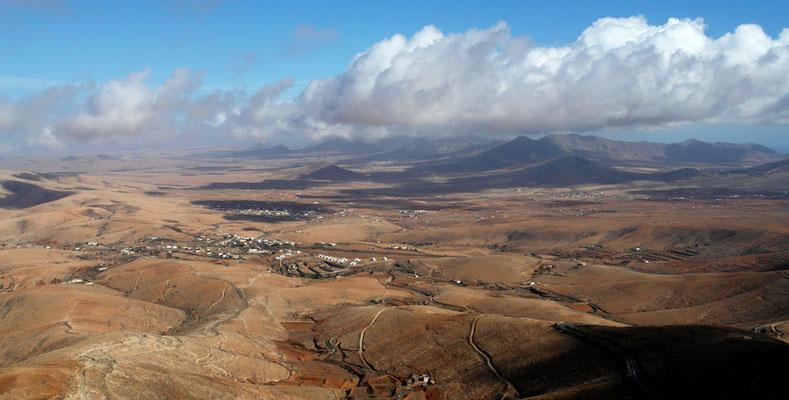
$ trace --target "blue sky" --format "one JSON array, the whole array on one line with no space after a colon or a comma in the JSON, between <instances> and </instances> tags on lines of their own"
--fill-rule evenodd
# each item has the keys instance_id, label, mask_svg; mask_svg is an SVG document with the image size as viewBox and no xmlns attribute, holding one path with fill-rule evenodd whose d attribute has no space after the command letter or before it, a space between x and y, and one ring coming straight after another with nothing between
<instances>
[{"instance_id":1,"label":"blue sky","mask_svg":"<svg viewBox=\"0 0 789 400\"><path fill-rule=\"evenodd\" d=\"M236 90L250 97L264 85L292 77L293 83L276 95L279 100L297 97L312 80L331 80L344 74L350 77L349 65L355 55L398 33L408 39L431 24L444 35L467 34L471 29L486 30L504 20L510 38L525 38L534 46L545 48L572 45L583 32L602 17L624 18L643 14L651 27L666 24L669 18L703 18L706 36L715 40L744 24L757 24L772 39L777 40L786 26L789 2L664 1L484 2L345 2L341 1L291 2L229 1L112 1L0 0L0 94L10 104L18 104L52 86L84 85L69 101L84 102L85 114L97 113L90 100L109 82L125 79L131 72L150 71L142 81L153 91L181 67L199 75L197 88L184 95L192 100L220 91L226 94ZM698 120L686 117L657 124L618 122L585 125L559 122L539 129L604 134L623 139L673 141L695 136L706 140L755 141L789 152L783 115L768 118L750 113L744 122L724 120L708 114ZM60 144L50 149L73 149L73 143L100 143L95 146L121 144L132 146L165 126L178 125L189 112L173 106L129 130L129 134L102 136L98 131L85 134L51 124L44 127L29 123L9 123L0 148L30 150L28 135L40 135L44 129ZM382 119L349 111L320 122L320 134L306 135L313 139L329 135L380 135L380 129L431 132L454 130L456 125L440 121L423 124L424 118ZM232 138L232 143L276 142L296 126L271 131L266 125L277 115L294 120L305 120L304 112L291 110L315 107L307 102L271 109L278 100L268 99L265 119L226 132L214 129L200 137L202 142L226 142L222 137ZM502 128L479 123L479 131L494 130L497 134L540 133L530 119L511 124L508 119ZM252 108L248 99L222 111L211 109L225 121L233 110ZM71 106L60 106L50 111L52 122L61 119ZM346 102L332 107L348 107Z\"/></svg>"}]
</instances>

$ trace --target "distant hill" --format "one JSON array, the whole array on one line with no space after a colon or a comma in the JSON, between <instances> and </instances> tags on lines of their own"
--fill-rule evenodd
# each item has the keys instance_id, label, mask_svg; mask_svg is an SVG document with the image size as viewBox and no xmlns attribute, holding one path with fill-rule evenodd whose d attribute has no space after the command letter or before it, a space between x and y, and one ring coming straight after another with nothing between
<instances>
[{"instance_id":1,"label":"distant hill","mask_svg":"<svg viewBox=\"0 0 789 400\"><path fill-rule=\"evenodd\" d=\"M665 154L665 145L651 142L629 142L612 140L590 135L585 136L574 134L567 134L555 135L557 134L544 137L540 141L549 142L564 152L595 160L653 160L663 158Z\"/></svg>"},{"instance_id":2,"label":"distant hill","mask_svg":"<svg viewBox=\"0 0 789 400\"><path fill-rule=\"evenodd\" d=\"M94 155L74 155L66 156L60 159L60 161L67 162L84 162L107 161L116 161L121 159L115 156L103 154L96 154Z\"/></svg>"},{"instance_id":3,"label":"distant hill","mask_svg":"<svg viewBox=\"0 0 789 400\"><path fill-rule=\"evenodd\" d=\"M314 167L307 173L300 176L301 179L328 180L329 181L347 181L360 180L366 178L364 174L346 169L333 164L327 164L323 163Z\"/></svg>"},{"instance_id":4,"label":"distant hill","mask_svg":"<svg viewBox=\"0 0 789 400\"><path fill-rule=\"evenodd\" d=\"M442 173L455 173L476 172L520 168L564 156L572 155L605 164L636 163L686 165L752 165L783 160L789 156L754 143L738 144L692 140L669 144L640 141L636 142L612 140L590 135L564 134L551 134L538 139L522 136L503 143L482 138L392 136L373 142L356 139L334 138L296 150L281 145L265 148L258 146L229 153L230 157L248 157L265 158L288 157L297 154L323 154L357 156L354 161L431 161L430 171ZM81 158L71 157L66 161L75 161Z\"/></svg>"},{"instance_id":5,"label":"distant hill","mask_svg":"<svg viewBox=\"0 0 789 400\"><path fill-rule=\"evenodd\" d=\"M387 141L383 141L372 143L359 140L353 140L342 138L332 138L318 144L306 147L299 151L303 153L324 153L347 154L367 154L376 153L387 149L389 145Z\"/></svg>"},{"instance_id":6,"label":"distant hill","mask_svg":"<svg viewBox=\"0 0 789 400\"><path fill-rule=\"evenodd\" d=\"M763 162L773 161L777 159L782 158L780 154L764 146L751 143L742 144L720 143L722 142L709 143L692 139L679 143L665 145L665 153L667 158L671 160L680 161L711 163Z\"/></svg>"},{"instance_id":7,"label":"distant hill","mask_svg":"<svg viewBox=\"0 0 789 400\"><path fill-rule=\"evenodd\" d=\"M738 172L718 172L689 168L683 168L665 172L642 173L623 171L576 155L565 155L546 161L517 169L507 170L493 174L479 173L474 176L458 178L451 181L454 187L472 190L488 188L525 187L546 187L567 186L587 184L615 184L634 181L688 182L711 181L727 174L740 173L747 170L737 170Z\"/></svg>"},{"instance_id":8,"label":"distant hill","mask_svg":"<svg viewBox=\"0 0 789 400\"><path fill-rule=\"evenodd\" d=\"M701 170L693 168L681 168L681 169L665 172L661 172L649 174L649 180L654 180L666 182L672 182L683 181L701 178L713 177L715 174L711 172Z\"/></svg>"},{"instance_id":9,"label":"distant hill","mask_svg":"<svg viewBox=\"0 0 789 400\"><path fill-rule=\"evenodd\" d=\"M566 152L595 160L608 161L667 161L693 163L720 164L735 163L760 163L779 160L787 157L761 145L750 143L738 144L717 142L712 143L691 139L678 143L666 144L647 142L634 142L610 140L595 136L586 136L571 134L549 135L539 140L548 141Z\"/></svg>"},{"instance_id":10,"label":"distant hill","mask_svg":"<svg viewBox=\"0 0 789 400\"><path fill-rule=\"evenodd\" d=\"M338 138L330 139L318 144L307 146L297 152L309 154L309 153L353 155L360 156L356 161L409 161L437 159L451 157L463 157L474 154L491 147L500 142L482 138L430 137L396 136L390 136L374 142L368 142L363 140Z\"/></svg>"},{"instance_id":11,"label":"distant hill","mask_svg":"<svg viewBox=\"0 0 789 400\"><path fill-rule=\"evenodd\" d=\"M751 174L763 174L768 173L789 172L789 159L780 161L763 164L749 168L738 170L733 171L735 172L741 172Z\"/></svg>"},{"instance_id":12,"label":"distant hill","mask_svg":"<svg viewBox=\"0 0 789 400\"><path fill-rule=\"evenodd\" d=\"M279 144L272 147L265 148L258 146L253 147L248 149L231 152L228 156L232 157L245 157L264 158L268 158L291 155L294 151L283 145Z\"/></svg>"},{"instance_id":13,"label":"distant hill","mask_svg":"<svg viewBox=\"0 0 789 400\"><path fill-rule=\"evenodd\" d=\"M500 144L500 142L473 138L464 139L448 138L402 137L391 142L395 147L369 156L361 159L365 161L405 161L426 160L457 157L472 155Z\"/></svg>"},{"instance_id":14,"label":"distant hill","mask_svg":"<svg viewBox=\"0 0 789 400\"><path fill-rule=\"evenodd\" d=\"M630 173L596 163L581 157L572 155L562 157L533 166L513 174L513 177L521 181L541 185L555 185L560 186L587 183L611 184L639 178L640 174Z\"/></svg>"},{"instance_id":15,"label":"distant hill","mask_svg":"<svg viewBox=\"0 0 789 400\"><path fill-rule=\"evenodd\" d=\"M453 182L461 186L492 187L545 186L563 186L594 183L605 184L612 184L647 177L647 174L639 174L622 171L600 164L578 156L563 156L527 167L497 174L458 179Z\"/></svg>"},{"instance_id":16,"label":"distant hill","mask_svg":"<svg viewBox=\"0 0 789 400\"><path fill-rule=\"evenodd\" d=\"M433 170L439 172L477 172L508 168L519 168L563 156L574 155L582 158L605 163L613 163L627 161L634 161L655 163L666 162L682 164L717 164L760 163L785 159L786 155L778 153L764 146L753 144L710 143L693 140L670 144L616 141L593 136L567 135L549 135L537 140L522 136L478 154L435 166Z\"/></svg>"},{"instance_id":17,"label":"distant hill","mask_svg":"<svg viewBox=\"0 0 789 400\"><path fill-rule=\"evenodd\" d=\"M569 154L551 142L540 140L534 140L525 136L520 136L512 141L499 145L476 155L454 161L434 167L433 170L440 172L464 172L485 171L517 166L522 166L536 163Z\"/></svg>"},{"instance_id":18,"label":"distant hill","mask_svg":"<svg viewBox=\"0 0 789 400\"><path fill-rule=\"evenodd\" d=\"M0 199L0 208L9 209L23 209L50 202L72 195L75 192L67 191L62 191L47 189L40 186L24 182L11 180L0 181L0 187L11 193Z\"/></svg>"},{"instance_id":19,"label":"distant hill","mask_svg":"<svg viewBox=\"0 0 789 400\"><path fill-rule=\"evenodd\" d=\"M50 180L54 180L63 175L45 173L25 172L21 172L11 175L17 178L33 181L41 181L45 179Z\"/></svg>"}]
</instances>

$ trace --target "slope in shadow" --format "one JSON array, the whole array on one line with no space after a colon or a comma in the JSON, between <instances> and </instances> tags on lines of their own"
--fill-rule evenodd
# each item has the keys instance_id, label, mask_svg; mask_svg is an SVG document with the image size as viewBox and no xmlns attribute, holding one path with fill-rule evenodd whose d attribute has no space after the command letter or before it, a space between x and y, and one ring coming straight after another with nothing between
<instances>
[{"instance_id":1,"label":"slope in shadow","mask_svg":"<svg viewBox=\"0 0 789 400\"><path fill-rule=\"evenodd\" d=\"M70 191L61 191L46 189L33 184L18 181L6 180L0 184L3 188L11 193L0 200L0 208L11 209L23 209L50 202L69 196L75 193Z\"/></svg>"}]
</instances>

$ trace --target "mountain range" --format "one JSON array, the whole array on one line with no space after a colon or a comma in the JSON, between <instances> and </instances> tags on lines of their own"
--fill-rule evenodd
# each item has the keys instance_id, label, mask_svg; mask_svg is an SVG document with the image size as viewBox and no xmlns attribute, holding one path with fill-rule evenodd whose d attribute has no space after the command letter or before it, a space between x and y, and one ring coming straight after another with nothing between
<instances>
[{"instance_id":1,"label":"mountain range","mask_svg":"<svg viewBox=\"0 0 789 400\"><path fill-rule=\"evenodd\" d=\"M694 139L668 144L641 141L637 142L613 140L591 135L563 134L553 134L536 139L526 136L520 136L506 142L481 138L421 137L395 136L372 142L339 138L335 138L299 149L291 149L281 145L265 148L256 146L230 153L231 157L275 158L300 154L317 156L325 155L354 157L356 162L375 161L425 161L433 172L476 172L530 165L565 156L576 156L607 164L625 164L629 163L703 165L753 165L783 160L788 156L761 145L750 143L739 144L716 142L705 142Z\"/></svg>"},{"instance_id":2,"label":"mountain range","mask_svg":"<svg viewBox=\"0 0 789 400\"><path fill-rule=\"evenodd\" d=\"M647 163L693 164L755 164L781 160L787 156L760 145L754 144L709 143L696 140L688 140L680 143L664 144L648 142L633 142L617 141L594 136L585 136L570 134L550 135L536 140L525 136L518 137L511 141L491 148L477 154L436 165L432 169L438 172L478 172L533 164L565 156L576 156L603 163L630 163L634 162Z\"/></svg>"}]
</instances>

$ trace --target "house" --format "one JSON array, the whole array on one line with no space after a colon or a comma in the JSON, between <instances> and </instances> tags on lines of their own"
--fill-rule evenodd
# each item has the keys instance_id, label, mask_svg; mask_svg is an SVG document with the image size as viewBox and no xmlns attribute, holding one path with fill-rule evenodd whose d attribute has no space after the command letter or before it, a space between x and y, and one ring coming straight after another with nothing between
<instances>
[{"instance_id":1,"label":"house","mask_svg":"<svg viewBox=\"0 0 789 400\"><path fill-rule=\"evenodd\" d=\"M431 374L429 373L418 374L412 374L408 379L406 383L410 386L415 385L427 386L432 385L436 383Z\"/></svg>"}]
</instances>

